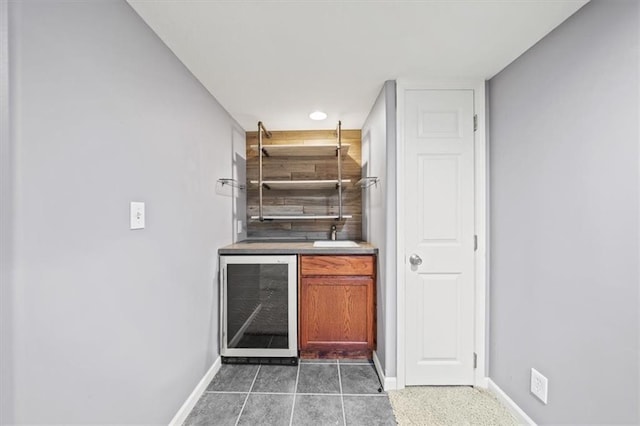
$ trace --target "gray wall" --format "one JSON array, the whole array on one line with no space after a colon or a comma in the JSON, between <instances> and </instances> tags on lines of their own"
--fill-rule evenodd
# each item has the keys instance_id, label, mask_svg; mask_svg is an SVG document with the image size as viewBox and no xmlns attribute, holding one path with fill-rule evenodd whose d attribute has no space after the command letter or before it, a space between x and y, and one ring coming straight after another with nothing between
<instances>
[{"instance_id":1,"label":"gray wall","mask_svg":"<svg viewBox=\"0 0 640 426\"><path fill-rule=\"evenodd\" d=\"M638 2L634 0L592 1L490 81L491 148L491 316L490 377L535 421L544 424L639 423L639 216L639 83ZM532 366L549 378L549 403L545 406L529 393L529 374Z\"/></svg>"},{"instance_id":2,"label":"gray wall","mask_svg":"<svg viewBox=\"0 0 640 426\"><path fill-rule=\"evenodd\" d=\"M0 379L0 424L8 424L13 422L13 369L13 314L12 310L13 290L13 210L14 206L13 195L12 149L9 122L8 69L8 4L6 0L0 0Z\"/></svg>"},{"instance_id":3,"label":"gray wall","mask_svg":"<svg viewBox=\"0 0 640 426\"><path fill-rule=\"evenodd\" d=\"M396 338L396 230L395 226L396 192L396 163L395 159L396 141L396 81L386 81L362 128L362 146L363 176L375 176L380 179L379 183L363 191L363 207L365 211L363 215L363 239L378 247L377 314L377 355L383 367L386 377L396 377L396 353L397 349Z\"/></svg>"},{"instance_id":4,"label":"gray wall","mask_svg":"<svg viewBox=\"0 0 640 426\"><path fill-rule=\"evenodd\" d=\"M232 241L232 192L216 187L216 178L231 176L233 128L239 127L124 1L22 1L9 4L11 121L14 131L15 251L14 340L15 381L13 387L15 419L18 423L53 423L167 424L218 356L217 248ZM145 230L129 231L129 201L146 201L147 221Z\"/></svg>"}]
</instances>

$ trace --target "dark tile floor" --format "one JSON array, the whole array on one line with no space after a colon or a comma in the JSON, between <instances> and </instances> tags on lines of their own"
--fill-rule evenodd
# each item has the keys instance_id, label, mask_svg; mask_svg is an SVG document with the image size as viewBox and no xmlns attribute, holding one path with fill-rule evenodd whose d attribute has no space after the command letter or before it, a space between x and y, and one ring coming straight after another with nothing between
<instances>
[{"instance_id":1,"label":"dark tile floor","mask_svg":"<svg viewBox=\"0 0 640 426\"><path fill-rule=\"evenodd\" d=\"M396 425L395 420L387 394L379 391L380 383L373 365L367 362L341 360L337 361L301 361L298 366L259 365L223 365L185 422L184 426L217 425L383 425Z\"/></svg>"}]
</instances>

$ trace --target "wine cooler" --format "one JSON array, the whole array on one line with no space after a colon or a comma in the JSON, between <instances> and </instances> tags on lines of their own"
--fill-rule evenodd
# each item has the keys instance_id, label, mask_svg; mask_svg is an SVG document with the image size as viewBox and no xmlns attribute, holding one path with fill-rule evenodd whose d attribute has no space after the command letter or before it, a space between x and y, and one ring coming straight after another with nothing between
<instances>
[{"instance_id":1,"label":"wine cooler","mask_svg":"<svg viewBox=\"0 0 640 426\"><path fill-rule=\"evenodd\" d=\"M297 257L293 255L222 255L220 260L221 306L221 354L223 363L264 363L297 364L298 349L297 344Z\"/></svg>"}]
</instances>

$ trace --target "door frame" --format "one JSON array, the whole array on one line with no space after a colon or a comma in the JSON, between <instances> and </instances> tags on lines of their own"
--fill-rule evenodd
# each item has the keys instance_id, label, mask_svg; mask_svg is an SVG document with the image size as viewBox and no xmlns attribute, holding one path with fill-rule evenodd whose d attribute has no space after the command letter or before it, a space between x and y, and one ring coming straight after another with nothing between
<instances>
[{"instance_id":1,"label":"door frame","mask_svg":"<svg viewBox=\"0 0 640 426\"><path fill-rule=\"evenodd\" d=\"M405 346L406 341L405 330L405 297L406 293L405 274L406 254L404 250L406 228L403 222L405 215L405 191L404 178L405 162L404 107L406 90L474 90L474 110L477 117L477 129L474 136L474 177L475 215L474 224L479 244L475 252L474 341L474 348L477 355L477 367L474 372L474 385L486 388L488 384L487 375L487 347L486 340L488 336L487 300L488 244L488 222L487 185L488 181L487 146L486 82L482 80L442 80L417 82L397 80L396 132L397 140L396 152L397 158L397 199L396 212L398 220L396 222L397 248L397 335L397 389L403 389L406 383Z\"/></svg>"}]
</instances>

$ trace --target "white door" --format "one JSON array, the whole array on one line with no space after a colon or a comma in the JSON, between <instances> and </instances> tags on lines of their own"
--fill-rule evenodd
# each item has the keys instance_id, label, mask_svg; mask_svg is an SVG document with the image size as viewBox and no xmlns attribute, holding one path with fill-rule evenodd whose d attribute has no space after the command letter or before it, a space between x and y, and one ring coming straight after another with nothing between
<instances>
[{"instance_id":1,"label":"white door","mask_svg":"<svg viewBox=\"0 0 640 426\"><path fill-rule=\"evenodd\" d=\"M405 303L406 385L474 385L474 130L474 94L472 90L407 90L405 100L405 212Z\"/></svg>"}]
</instances>

